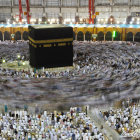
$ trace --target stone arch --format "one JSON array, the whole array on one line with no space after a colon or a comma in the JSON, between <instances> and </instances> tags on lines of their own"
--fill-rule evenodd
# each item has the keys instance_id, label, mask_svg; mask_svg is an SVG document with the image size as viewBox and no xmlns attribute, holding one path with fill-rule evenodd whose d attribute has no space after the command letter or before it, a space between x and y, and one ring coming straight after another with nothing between
<instances>
[{"instance_id":1,"label":"stone arch","mask_svg":"<svg viewBox=\"0 0 140 140\"><path fill-rule=\"evenodd\" d=\"M108 31L105 36L105 40L108 41L112 41L112 32Z\"/></svg>"},{"instance_id":2,"label":"stone arch","mask_svg":"<svg viewBox=\"0 0 140 140\"><path fill-rule=\"evenodd\" d=\"M24 31L23 34L23 40L28 40L29 33L26 31Z\"/></svg>"},{"instance_id":3,"label":"stone arch","mask_svg":"<svg viewBox=\"0 0 140 140\"><path fill-rule=\"evenodd\" d=\"M133 33L132 32L128 32L126 36L126 41L133 41Z\"/></svg>"},{"instance_id":4,"label":"stone arch","mask_svg":"<svg viewBox=\"0 0 140 140\"><path fill-rule=\"evenodd\" d=\"M129 22L131 22L133 17L132 16L128 16L126 19L126 23L129 24L131 23Z\"/></svg>"},{"instance_id":5,"label":"stone arch","mask_svg":"<svg viewBox=\"0 0 140 140\"><path fill-rule=\"evenodd\" d=\"M121 41L121 33L117 31L116 32L116 37L115 35L114 41Z\"/></svg>"},{"instance_id":6,"label":"stone arch","mask_svg":"<svg viewBox=\"0 0 140 140\"><path fill-rule=\"evenodd\" d=\"M3 41L3 35L1 31L0 32L0 40Z\"/></svg>"},{"instance_id":7,"label":"stone arch","mask_svg":"<svg viewBox=\"0 0 140 140\"><path fill-rule=\"evenodd\" d=\"M73 32L73 40L75 40L75 32Z\"/></svg>"},{"instance_id":8,"label":"stone arch","mask_svg":"<svg viewBox=\"0 0 140 140\"><path fill-rule=\"evenodd\" d=\"M15 40L21 40L21 32L19 31L18 30L15 34L15 38L14 36Z\"/></svg>"},{"instance_id":9,"label":"stone arch","mask_svg":"<svg viewBox=\"0 0 140 140\"><path fill-rule=\"evenodd\" d=\"M97 39L99 41L103 41L104 39L104 34L101 30L98 34Z\"/></svg>"},{"instance_id":10,"label":"stone arch","mask_svg":"<svg viewBox=\"0 0 140 140\"><path fill-rule=\"evenodd\" d=\"M137 32L135 36L135 40L136 42L140 42L140 32Z\"/></svg>"},{"instance_id":11,"label":"stone arch","mask_svg":"<svg viewBox=\"0 0 140 140\"><path fill-rule=\"evenodd\" d=\"M9 32L7 31L5 31L4 34L4 40L11 40L11 37Z\"/></svg>"},{"instance_id":12,"label":"stone arch","mask_svg":"<svg viewBox=\"0 0 140 140\"><path fill-rule=\"evenodd\" d=\"M80 41L84 41L84 35L82 31L79 31L77 35L77 40Z\"/></svg>"},{"instance_id":13,"label":"stone arch","mask_svg":"<svg viewBox=\"0 0 140 140\"><path fill-rule=\"evenodd\" d=\"M91 39L91 35L92 37L91 32L87 31L85 34L85 40L90 41Z\"/></svg>"},{"instance_id":14,"label":"stone arch","mask_svg":"<svg viewBox=\"0 0 140 140\"><path fill-rule=\"evenodd\" d=\"M115 24L115 20L114 16L111 15L108 20L108 24Z\"/></svg>"}]
</instances>

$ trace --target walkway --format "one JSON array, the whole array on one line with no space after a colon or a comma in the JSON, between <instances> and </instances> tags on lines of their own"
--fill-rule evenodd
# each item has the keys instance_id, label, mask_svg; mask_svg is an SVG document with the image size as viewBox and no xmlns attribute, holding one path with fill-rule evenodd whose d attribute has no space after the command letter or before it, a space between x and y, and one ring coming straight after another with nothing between
<instances>
[{"instance_id":1,"label":"walkway","mask_svg":"<svg viewBox=\"0 0 140 140\"><path fill-rule=\"evenodd\" d=\"M99 129L105 136L105 139L108 140L120 140L120 137L118 133L106 124L105 123L104 121L99 114L99 110L97 109L92 109L89 114L90 117L92 118L95 123L95 124ZM103 129L101 129L101 126L103 126Z\"/></svg>"}]
</instances>

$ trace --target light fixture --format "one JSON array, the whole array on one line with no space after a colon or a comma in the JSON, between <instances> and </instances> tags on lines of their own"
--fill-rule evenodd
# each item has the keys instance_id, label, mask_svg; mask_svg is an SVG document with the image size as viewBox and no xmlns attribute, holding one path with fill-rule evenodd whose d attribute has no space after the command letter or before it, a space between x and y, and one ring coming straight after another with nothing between
<instances>
[{"instance_id":1,"label":"light fixture","mask_svg":"<svg viewBox=\"0 0 140 140\"><path fill-rule=\"evenodd\" d=\"M35 22L37 20L33 18L32 17L31 22Z\"/></svg>"},{"instance_id":2,"label":"light fixture","mask_svg":"<svg viewBox=\"0 0 140 140\"><path fill-rule=\"evenodd\" d=\"M72 22L75 22L75 19L72 19Z\"/></svg>"},{"instance_id":3,"label":"light fixture","mask_svg":"<svg viewBox=\"0 0 140 140\"><path fill-rule=\"evenodd\" d=\"M25 62L23 62L22 65L25 66Z\"/></svg>"},{"instance_id":4,"label":"light fixture","mask_svg":"<svg viewBox=\"0 0 140 140\"><path fill-rule=\"evenodd\" d=\"M39 18L39 22L43 21L41 20L43 19Z\"/></svg>"},{"instance_id":5,"label":"light fixture","mask_svg":"<svg viewBox=\"0 0 140 140\"><path fill-rule=\"evenodd\" d=\"M19 60L21 56L20 55L19 53L17 56L17 57Z\"/></svg>"},{"instance_id":6,"label":"light fixture","mask_svg":"<svg viewBox=\"0 0 140 140\"><path fill-rule=\"evenodd\" d=\"M2 63L5 63L7 61L4 59L3 58Z\"/></svg>"},{"instance_id":7,"label":"light fixture","mask_svg":"<svg viewBox=\"0 0 140 140\"><path fill-rule=\"evenodd\" d=\"M80 22L81 21L84 19L80 18Z\"/></svg>"},{"instance_id":8,"label":"light fixture","mask_svg":"<svg viewBox=\"0 0 140 140\"><path fill-rule=\"evenodd\" d=\"M113 38L117 37L116 36L116 31L113 31Z\"/></svg>"},{"instance_id":9,"label":"light fixture","mask_svg":"<svg viewBox=\"0 0 140 140\"><path fill-rule=\"evenodd\" d=\"M121 22L117 21L117 25L118 24Z\"/></svg>"},{"instance_id":10,"label":"light fixture","mask_svg":"<svg viewBox=\"0 0 140 140\"><path fill-rule=\"evenodd\" d=\"M18 21L18 18L16 18L16 21Z\"/></svg>"},{"instance_id":11,"label":"light fixture","mask_svg":"<svg viewBox=\"0 0 140 140\"><path fill-rule=\"evenodd\" d=\"M55 19L51 19L51 22L55 22Z\"/></svg>"},{"instance_id":12,"label":"light fixture","mask_svg":"<svg viewBox=\"0 0 140 140\"><path fill-rule=\"evenodd\" d=\"M134 19L136 18L132 18L132 21L136 20Z\"/></svg>"}]
</instances>

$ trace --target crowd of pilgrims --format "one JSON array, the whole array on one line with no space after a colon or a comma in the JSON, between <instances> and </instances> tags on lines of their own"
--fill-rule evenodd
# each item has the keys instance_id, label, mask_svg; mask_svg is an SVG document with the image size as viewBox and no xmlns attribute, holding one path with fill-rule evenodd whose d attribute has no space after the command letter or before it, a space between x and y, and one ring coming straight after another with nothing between
<instances>
[{"instance_id":1,"label":"crowd of pilgrims","mask_svg":"<svg viewBox=\"0 0 140 140\"><path fill-rule=\"evenodd\" d=\"M60 112L54 111L53 113L49 113L45 111L41 114L37 114L37 112L33 113L28 113L30 112L21 110L12 112L13 111L7 111L3 114L0 114L0 139L5 140L104 140L104 136L103 135L98 129L88 115L88 109L87 109L83 111L82 108L78 107L71 107L69 112Z\"/></svg>"},{"instance_id":2,"label":"crowd of pilgrims","mask_svg":"<svg viewBox=\"0 0 140 140\"><path fill-rule=\"evenodd\" d=\"M138 76L139 74L140 48L133 43L121 42L117 43L107 42L76 42L78 41L74 42L74 68L70 70L68 69L62 71L56 72L47 71L30 69L26 70L18 70L20 71L15 70L5 69L0 67L0 74L2 75L15 77L28 78L54 78L67 76L68 77L78 76L85 74L98 73L98 75L95 74L95 77L101 75L109 75L111 79L114 75L123 75L127 76L132 75ZM1 59L5 58L7 61L11 61L15 59L17 53L21 52L20 53L25 59L25 61L28 61L29 59L28 45L27 42L12 43L14 44L9 43L5 44L0 47L1 57ZM99 73L102 72L103 70L103 73Z\"/></svg>"},{"instance_id":3,"label":"crowd of pilgrims","mask_svg":"<svg viewBox=\"0 0 140 140\"><path fill-rule=\"evenodd\" d=\"M35 71L31 69L27 71L23 70L16 71L16 70L7 69L0 67L0 76L4 76L26 78L51 78L68 77L72 77L86 75L93 75L93 78L97 78L101 77L102 80L111 79L119 80L120 82L124 81L128 81L132 78L139 80L140 70L140 46L134 43L122 42L80 42L74 41L74 68L71 70L65 69L67 70L56 72L37 70ZM94 124L87 115L87 114L76 109L70 109L70 111L66 113L59 113L55 112L50 114L44 113L39 115L35 114L30 114L26 111L22 111L10 112L0 115L0 139L4 140L25 140L37 140L49 140L47 139L56 140L94 140L98 139L100 140L104 139L103 134L99 132L98 128ZM121 109L111 110L102 113L103 116L107 124L114 129L120 134L126 136L135 136L139 133L140 123L140 107L138 103L134 105L126 106ZM19 53L27 59L24 60L28 61L29 59L28 47L27 43L23 41L22 43L12 43L7 42L0 46L1 59L5 58L7 62L16 59L16 54Z\"/></svg>"},{"instance_id":4,"label":"crowd of pilgrims","mask_svg":"<svg viewBox=\"0 0 140 140\"><path fill-rule=\"evenodd\" d=\"M122 107L117 109L113 109L108 111L102 112L102 116L104 119L106 123L107 124L112 128L116 130L121 136L137 138L137 139L140 138L140 99L139 101L134 103L129 100L125 101L122 102Z\"/></svg>"}]
</instances>

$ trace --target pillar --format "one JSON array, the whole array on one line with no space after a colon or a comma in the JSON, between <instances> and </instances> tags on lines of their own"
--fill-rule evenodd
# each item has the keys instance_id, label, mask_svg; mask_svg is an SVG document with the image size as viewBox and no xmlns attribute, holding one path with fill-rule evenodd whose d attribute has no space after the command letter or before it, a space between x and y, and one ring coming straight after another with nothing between
<instances>
[{"instance_id":1,"label":"pillar","mask_svg":"<svg viewBox=\"0 0 140 140\"><path fill-rule=\"evenodd\" d=\"M63 17L61 15L57 18L59 18L59 24L63 24Z\"/></svg>"},{"instance_id":2,"label":"pillar","mask_svg":"<svg viewBox=\"0 0 140 140\"><path fill-rule=\"evenodd\" d=\"M9 34L11 35L11 40L14 41L15 39L15 34L13 33Z\"/></svg>"},{"instance_id":3,"label":"pillar","mask_svg":"<svg viewBox=\"0 0 140 140\"><path fill-rule=\"evenodd\" d=\"M60 6L61 8L63 4L63 0L60 0Z\"/></svg>"},{"instance_id":4,"label":"pillar","mask_svg":"<svg viewBox=\"0 0 140 140\"><path fill-rule=\"evenodd\" d=\"M3 42L4 40L4 31L2 35L3 35Z\"/></svg>"},{"instance_id":5,"label":"pillar","mask_svg":"<svg viewBox=\"0 0 140 140\"><path fill-rule=\"evenodd\" d=\"M95 26L93 29L93 34L97 34L97 28Z\"/></svg>"},{"instance_id":6,"label":"pillar","mask_svg":"<svg viewBox=\"0 0 140 140\"><path fill-rule=\"evenodd\" d=\"M77 40L77 32L75 35L75 40Z\"/></svg>"},{"instance_id":7,"label":"pillar","mask_svg":"<svg viewBox=\"0 0 140 140\"><path fill-rule=\"evenodd\" d=\"M21 36L21 40L23 40L23 27L20 28Z\"/></svg>"},{"instance_id":8,"label":"pillar","mask_svg":"<svg viewBox=\"0 0 140 140\"><path fill-rule=\"evenodd\" d=\"M85 40L85 32L84 34L84 42Z\"/></svg>"},{"instance_id":9,"label":"pillar","mask_svg":"<svg viewBox=\"0 0 140 140\"><path fill-rule=\"evenodd\" d=\"M77 0L77 11L76 11L78 14L80 4L79 0Z\"/></svg>"},{"instance_id":10,"label":"pillar","mask_svg":"<svg viewBox=\"0 0 140 140\"><path fill-rule=\"evenodd\" d=\"M93 34L97 34L97 28L95 26L93 29ZM97 38L93 38L93 39L95 42Z\"/></svg>"},{"instance_id":11,"label":"pillar","mask_svg":"<svg viewBox=\"0 0 140 140\"><path fill-rule=\"evenodd\" d=\"M112 15L113 9L113 2L114 1L110 0L110 9L111 7L110 15Z\"/></svg>"},{"instance_id":12,"label":"pillar","mask_svg":"<svg viewBox=\"0 0 140 140\"><path fill-rule=\"evenodd\" d=\"M126 28L122 28L122 41L125 41L126 39Z\"/></svg>"},{"instance_id":13,"label":"pillar","mask_svg":"<svg viewBox=\"0 0 140 140\"><path fill-rule=\"evenodd\" d=\"M128 0L128 5L129 9L128 13L131 14L131 0Z\"/></svg>"},{"instance_id":14,"label":"pillar","mask_svg":"<svg viewBox=\"0 0 140 140\"><path fill-rule=\"evenodd\" d=\"M14 4L14 0L11 0L11 5L13 8Z\"/></svg>"},{"instance_id":15,"label":"pillar","mask_svg":"<svg viewBox=\"0 0 140 140\"><path fill-rule=\"evenodd\" d=\"M42 3L43 9L43 13L45 13L45 10L46 4L45 0L43 0Z\"/></svg>"},{"instance_id":16,"label":"pillar","mask_svg":"<svg viewBox=\"0 0 140 140\"><path fill-rule=\"evenodd\" d=\"M131 6L131 0L128 0L128 5Z\"/></svg>"},{"instance_id":17,"label":"pillar","mask_svg":"<svg viewBox=\"0 0 140 140\"><path fill-rule=\"evenodd\" d=\"M11 0L11 13L13 13L13 10L14 2L15 1Z\"/></svg>"},{"instance_id":18,"label":"pillar","mask_svg":"<svg viewBox=\"0 0 140 140\"><path fill-rule=\"evenodd\" d=\"M21 32L21 40L23 40L23 32Z\"/></svg>"},{"instance_id":19,"label":"pillar","mask_svg":"<svg viewBox=\"0 0 140 140\"><path fill-rule=\"evenodd\" d=\"M79 0L77 0L77 5L79 9L80 4Z\"/></svg>"},{"instance_id":20,"label":"pillar","mask_svg":"<svg viewBox=\"0 0 140 140\"><path fill-rule=\"evenodd\" d=\"M94 18L95 12L95 0L92 0L92 17L93 15L92 20L92 24L94 24L95 16Z\"/></svg>"},{"instance_id":21,"label":"pillar","mask_svg":"<svg viewBox=\"0 0 140 140\"><path fill-rule=\"evenodd\" d=\"M45 6L45 0L42 1L42 6Z\"/></svg>"},{"instance_id":22,"label":"pillar","mask_svg":"<svg viewBox=\"0 0 140 140\"><path fill-rule=\"evenodd\" d=\"M91 5L91 0L89 0L89 24L91 24L92 15L92 11L90 10L92 10Z\"/></svg>"},{"instance_id":23,"label":"pillar","mask_svg":"<svg viewBox=\"0 0 140 140\"><path fill-rule=\"evenodd\" d=\"M106 27L104 27L104 41L106 41L105 37L106 35Z\"/></svg>"},{"instance_id":24,"label":"pillar","mask_svg":"<svg viewBox=\"0 0 140 140\"><path fill-rule=\"evenodd\" d=\"M114 41L113 33L112 31L112 41ZM115 30L113 27L113 31Z\"/></svg>"},{"instance_id":25,"label":"pillar","mask_svg":"<svg viewBox=\"0 0 140 140\"><path fill-rule=\"evenodd\" d=\"M135 34L133 34L133 43L135 40Z\"/></svg>"}]
</instances>

